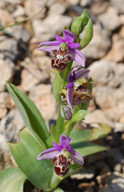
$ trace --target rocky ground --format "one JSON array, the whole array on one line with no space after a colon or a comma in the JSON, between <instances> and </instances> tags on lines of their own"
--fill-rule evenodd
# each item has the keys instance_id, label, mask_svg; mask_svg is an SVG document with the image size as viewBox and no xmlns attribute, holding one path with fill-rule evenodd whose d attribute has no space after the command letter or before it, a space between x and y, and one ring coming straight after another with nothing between
<instances>
[{"instance_id":1,"label":"rocky ground","mask_svg":"<svg viewBox=\"0 0 124 192\"><path fill-rule=\"evenodd\" d=\"M124 192L124 1L122 0L49 0L47 5L42 12L35 17L22 24L10 28L6 28L3 32L0 32L0 170L13 165L14 163L10 155L6 142L9 141L16 141L19 130L25 126L15 105L6 89L5 84L6 80L15 84L29 96L36 104L48 124L52 120L56 120L57 109L57 105L52 93L52 88L51 84L55 75L51 72L50 65L50 55L37 50L37 46L40 42L54 39L55 34L61 35L64 26L70 27L73 18L81 14L85 7L90 14L94 24L94 35L90 44L82 51L86 58L86 65L90 68L92 77L94 82L93 97L89 109L92 113L86 116L85 123L92 124L101 123L106 123L112 127L112 133L104 139L100 140L99 142L110 147L109 151L93 155L85 159L85 167L78 173L63 181L60 185L65 192L113 192ZM0 27L5 26L22 20L38 12L46 0L5 0L0 2ZM39 191L31 186L29 192Z\"/></svg>"}]
</instances>

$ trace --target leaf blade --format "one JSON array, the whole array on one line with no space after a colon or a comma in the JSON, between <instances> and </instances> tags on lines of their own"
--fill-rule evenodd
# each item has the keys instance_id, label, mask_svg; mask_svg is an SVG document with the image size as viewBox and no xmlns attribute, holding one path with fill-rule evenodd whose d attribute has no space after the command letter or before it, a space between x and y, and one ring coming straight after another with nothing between
<instances>
[{"instance_id":1,"label":"leaf blade","mask_svg":"<svg viewBox=\"0 0 124 192\"><path fill-rule=\"evenodd\" d=\"M23 192L23 185L26 179L27 179L25 175L23 174L19 168L10 168L6 169L4 171L0 172L0 191L3 192L12 192L16 191L19 192Z\"/></svg>"},{"instance_id":2,"label":"leaf blade","mask_svg":"<svg viewBox=\"0 0 124 192\"><path fill-rule=\"evenodd\" d=\"M20 112L26 126L27 127L36 134L37 134L38 137L45 142L46 139L48 138L49 134L46 126L42 116L41 115L35 104L20 90L15 86L12 84L7 82L6 85L9 92L18 108Z\"/></svg>"},{"instance_id":3,"label":"leaf blade","mask_svg":"<svg viewBox=\"0 0 124 192\"><path fill-rule=\"evenodd\" d=\"M53 174L53 168L51 162L51 160L45 160L39 161L35 158L41 153L41 151L45 150L39 141L32 133L28 128L24 128L20 133L20 140L17 144L9 143L9 147L14 158L19 167L22 171L27 177L31 182L32 184L40 189L46 190L50 190L49 184L52 176Z\"/></svg>"}]
</instances>

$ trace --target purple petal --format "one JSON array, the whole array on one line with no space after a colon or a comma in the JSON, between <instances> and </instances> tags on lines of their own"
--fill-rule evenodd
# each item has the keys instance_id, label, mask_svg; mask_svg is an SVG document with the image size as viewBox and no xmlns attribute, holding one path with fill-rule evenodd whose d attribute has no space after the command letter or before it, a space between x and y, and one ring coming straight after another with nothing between
<instances>
[{"instance_id":1,"label":"purple petal","mask_svg":"<svg viewBox=\"0 0 124 192\"><path fill-rule=\"evenodd\" d=\"M76 73L76 80L82 78L82 77L87 78L88 78L88 73L89 75L90 70L86 69L84 69L80 70L80 71Z\"/></svg>"},{"instance_id":2,"label":"purple petal","mask_svg":"<svg viewBox=\"0 0 124 192\"><path fill-rule=\"evenodd\" d=\"M70 43L69 41L68 46L70 49L76 49L80 47L80 44L78 43Z\"/></svg>"},{"instance_id":3,"label":"purple petal","mask_svg":"<svg viewBox=\"0 0 124 192\"><path fill-rule=\"evenodd\" d=\"M71 109L73 110L72 101L73 97L73 93L74 89L72 88L68 89L67 90L67 101Z\"/></svg>"},{"instance_id":4,"label":"purple petal","mask_svg":"<svg viewBox=\"0 0 124 192\"><path fill-rule=\"evenodd\" d=\"M67 82L69 83L70 82L74 82L76 79L76 75L74 70L73 72L70 70L67 77Z\"/></svg>"},{"instance_id":5,"label":"purple petal","mask_svg":"<svg viewBox=\"0 0 124 192\"><path fill-rule=\"evenodd\" d=\"M77 49L72 50L74 49L69 49L69 53L72 55L72 59L77 62L77 63L83 67L85 66L85 58L83 54L81 53L82 52Z\"/></svg>"},{"instance_id":6,"label":"purple petal","mask_svg":"<svg viewBox=\"0 0 124 192\"><path fill-rule=\"evenodd\" d=\"M83 157L78 153L71 148L69 151L70 153L70 158L76 163L80 165L83 165L84 163Z\"/></svg>"},{"instance_id":7,"label":"purple petal","mask_svg":"<svg viewBox=\"0 0 124 192\"><path fill-rule=\"evenodd\" d=\"M71 82L70 82L66 85L66 89L74 88L72 87L75 85Z\"/></svg>"},{"instance_id":8,"label":"purple petal","mask_svg":"<svg viewBox=\"0 0 124 192\"><path fill-rule=\"evenodd\" d=\"M47 159L52 159L60 153L57 149L53 147L54 148L50 148L42 152L38 155L36 159L38 160Z\"/></svg>"},{"instance_id":9,"label":"purple petal","mask_svg":"<svg viewBox=\"0 0 124 192\"><path fill-rule=\"evenodd\" d=\"M61 44L63 42L65 42L60 36L56 35L55 37L57 41Z\"/></svg>"},{"instance_id":10,"label":"purple petal","mask_svg":"<svg viewBox=\"0 0 124 192\"><path fill-rule=\"evenodd\" d=\"M64 40L69 43L72 43L75 39L75 35L71 32L66 31L68 30L64 30L63 33Z\"/></svg>"},{"instance_id":11,"label":"purple petal","mask_svg":"<svg viewBox=\"0 0 124 192\"><path fill-rule=\"evenodd\" d=\"M44 42L39 44L38 47L39 50L41 51L50 52L55 49L57 49L58 51L60 43L57 41L47 41L49 42Z\"/></svg>"},{"instance_id":12,"label":"purple petal","mask_svg":"<svg viewBox=\"0 0 124 192\"><path fill-rule=\"evenodd\" d=\"M57 149L59 151L61 151L63 147L58 145L59 144L57 144L53 142L52 143L53 147Z\"/></svg>"},{"instance_id":13,"label":"purple petal","mask_svg":"<svg viewBox=\"0 0 124 192\"><path fill-rule=\"evenodd\" d=\"M65 135L61 135L61 136L59 140L59 145L65 147L69 147L70 149L69 144L71 140L71 138L70 138Z\"/></svg>"}]
</instances>

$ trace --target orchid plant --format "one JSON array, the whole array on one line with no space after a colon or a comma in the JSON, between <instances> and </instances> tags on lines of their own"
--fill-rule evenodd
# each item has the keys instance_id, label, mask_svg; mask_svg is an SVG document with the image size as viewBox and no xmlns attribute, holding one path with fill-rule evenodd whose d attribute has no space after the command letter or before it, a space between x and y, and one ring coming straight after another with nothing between
<instances>
[{"instance_id":1,"label":"orchid plant","mask_svg":"<svg viewBox=\"0 0 124 192\"><path fill-rule=\"evenodd\" d=\"M53 92L59 108L58 119L57 117L56 125L52 125L49 131L41 114L35 105L24 93L11 83L7 82L7 88L16 104L22 116L26 127L20 131L20 141L17 143L8 143L12 156L13 156L18 167L6 169L0 173L0 186L1 192L11 192L15 191L22 192L24 183L27 179L36 187L45 191L54 191L61 181L81 168L85 162L84 157L91 154L101 151L106 150L106 148L90 142L104 136L110 132L110 128L106 125L102 124L100 130L99 128L85 129L80 130L76 129L76 124L83 120L85 116L89 113L87 110L92 94L92 79L89 77L90 73L89 69L85 69L85 58L81 51L81 49L88 45L88 44L92 38L93 31L92 22L88 13L85 9L84 12L78 17L73 20L70 31L66 26L63 32L63 37L56 35L56 41L41 42L37 48L41 51L50 52L52 57L51 60L51 65L52 71L56 74L53 85Z\"/></svg>"}]
</instances>

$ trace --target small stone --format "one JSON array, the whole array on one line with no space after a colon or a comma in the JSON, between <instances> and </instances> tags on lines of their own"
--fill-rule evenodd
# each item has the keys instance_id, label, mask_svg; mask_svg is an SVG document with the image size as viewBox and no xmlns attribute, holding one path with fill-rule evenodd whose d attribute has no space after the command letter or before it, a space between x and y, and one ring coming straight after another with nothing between
<instances>
[{"instance_id":1,"label":"small stone","mask_svg":"<svg viewBox=\"0 0 124 192\"><path fill-rule=\"evenodd\" d=\"M116 68L116 63L107 61L95 61L97 62L93 62L91 66L89 67L90 71L90 75L92 78L95 86L96 85L105 85L109 83L109 81L113 80L114 76L114 72Z\"/></svg>"},{"instance_id":2,"label":"small stone","mask_svg":"<svg viewBox=\"0 0 124 192\"><path fill-rule=\"evenodd\" d=\"M111 175L107 177L106 178L106 183L105 187L104 187L98 191L101 192L123 192L124 190L124 177L121 177L117 175L113 174L114 175Z\"/></svg>"},{"instance_id":3,"label":"small stone","mask_svg":"<svg viewBox=\"0 0 124 192\"><path fill-rule=\"evenodd\" d=\"M50 6L50 11L51 13L62 14L66 11L66 6L61 3L57 2L53 4Z\"/></svg>"},{"instance_id":4,"label":"small stone","mask_svg":"<svg viewBox=\"0 0 124 192\"><path fill-rule=\"evenodd\" d=\"M86 48L82 50L82 52L85 56L87 58L99 59L100 58L104 56L105 56L105 55L110 47L111 45L110 37L110 33L106 30L101 28L101 26L99 25L94 25L94 33L93 38L90 43Z\"/></svg>"},{"instance_id":5,"label":"small stone","mask_svg":"<svg viewBox=\"0 0 124 192\"><path fill-rule=\"evenodd\" d=\"M96 109L98 110L93 111L91 114L87 114L84 121L85 123L89 124L104 123L112 127L113 127L113 122L107 117L103 111Z\"/></svg>"},{"instance_id":6,"label":"small stone","mask_svg":"<svg viewBox=\"0 0 124 192\"><path fill-rule=\"evenodd\" d=\"M46 81L49 77L50 76L46 73L39 70L38 69L37 67L33 65L29 65L27 69L23 69L23 70L21 74L21 83L20 85L21 89L25 90L23 91L28 91L32 88L37 84L41 82L45 82L45 79Z\"/></svg>"},{"instance_id":7,"label":"small stone","mask_svg":"<svg viewBox=\"0 0 124 192\"><path fill-rule=\"evenodd\" d=\"M7 110L4 105L0 104L0 118L1 120L4 116L5 118L6 113L7 115Z\"/></svg>"},{"instance_id":8,"label":"small stone","mask_svg":"<svg viewBox=\"0 0 124 192\"><path fill-rule=\"evenodd\" d=\"M1 42L0 45L0 53L1 51L4 55L4 59L9 59L7 60L15 61L15 60L18 56L19 55L17 41L13 39L6 39L6 40ZM1 70L0 72L1 74Z\"/></svg>"},{"instance_id":9,"label":"small stone","mask_svg":"<svg viewBox=\"0 0 124 192\"><path fill-rule=\"evenodd\" d=\"M101 22L104 27L105 28L111 31L115 30L117 28L121 25L120 18L118 14L118 13L117 9L113 8L114 7L109 7L106 12L98 16L98 20Z\"/></svg>"},{"instance_id":10,"label":"small stone","mask_svg":"<svg viewBox=\"0 0 124 192\"><path fill-rule=\"evenodd\" d=\"M22 71L21 76L21 82L20 86L22 90L27 91L28 91L36 85L40 83L42 83L49 79L50 76L49 71L50 63L50 59L51 58L47 57L46 56L44 61L44 57L34 57L34 63L32 63L32 62L28 57L20 64L25 67L24 68Z\"/></svg>"},{"instance_id":11,"label":"small stone","mask_svg":"<svg viewBox=\"0 0 124 192\"><path fill-rule=\"evenodd\" d=\"M111 0L112 5L119 10L119 13L124 13L124 1L122 0Z\"/></svg>"},{"instance_id":12,"label":"small stone","mask_svg":"<svg viewBox=\"0 0 124 192\"><path fill-rule=\"evenodd\" d=\"M6 117L1 120L0 125L0 133L5 135L6 137L6 139L8 142L13 141L13 142L18 141L19 137L18 139L18 134L20 130L24 127L24 124L20 114L18 110L16 109L12 109L7 115Z\"/></svg>"},{"instance_id":13,"label":"small stone","mask_svg":"<svg viewBox=\"0 0 124 192\"><path fill-rule=\"evenodd\" d=\"M110 2L108 1L96 1L96 2L92 4L91 10L94 15L99 15L105 13L107 9L110 5Z\"/></svg>"},{"instance_id":14,"label":"small stone","mask_svg":"<svg viewBox=\"0 0 124 192\"><path fill-rule=\"evenodd\" d=\"M124 48L124 39L121 39L119 35L115 34L114 36L113 34L112 41L112 47L105 57L103 57L103 60L105 60L117 62L123 62L124 60L124 50L123 52Z\"/></svg>"},{"instance_id":15,"label":"small stone","mask_svg":"<svg viewBox=\"0 0 124 192\"><path fill-rule=\"evenodd\" d=\"M121 168L122 168L121 164L116 164L114 168L115 171L117 172L121 172Z\"/></svg>"},{"instance_id":16,"label":"small stone","mask_svg":"<svg viewBox=\"0 0 124 192\"><path fill-rule=\"evenodd\" d=\"M19 4L23 1L21 0L3 0L7 3L14 4Z\"/></svg>"},{"instance_id":17,"label":"small stone","mask_svg":"<svg viewBox=\"0 0 124 192\"><path fill-rule=\"evenodd\" d=\"M92 170L85 167L81 168L80 170L73 174L71 176L72 179L78 179L76 180L87 179L92 179L94 176L94 171L92 171Z\"/></svg>"},{"instance_id":18,"label":"small stone","mask_svg":"<svg viewBox=\"0 0 124 192\"><path fill-rule=\"evenodd\" d=\"M11 109L14 105L14 103L9 93L5 92L1 92L0 95L0 106L2 103L5 107L6 108Z\"/></svg>"},{"instance_id":19,"label":"small stone","mask_svg":"<svg viewBox=\"0 0 124 192\"><path fill-rule=\"evenodd\" d=\"M25 9L20 5L19 4L16 8L16 9L13 14L13 17L17 18L16 17L24 16L25 14Z\"/></svg>"},{"instance_id":20,"label":"small stone","mask_svg":"<svg viewBox=\"0 0 124 192\"><path fill-rule=\"evenodd\" d=\"M124 124L122 123L116 122L114 125L114 129L113 129L115 133L118 132L124 132Z\"/></svg>"},{"instance_id":21,"label":"small stone","mask_svg":"<svg viewBox=\"0 0 124 192\"><path fill-rule=\"evenodd\" d=\"M6 139L4 135L0 134L0 170L10 167L11 167L15 165L12 160L11 158L11 154L7 144Z\"/></svg>"},{"instance_id":22,"label":"small stone","mask_svg":"<svg viewBox=\"0 0 124 192\"><path fill-rule=\"evenodd\" d=\"M112 89L112 88L108 86L106 87L99 87L95 88L96 95L95 100L96 98L96 103L112 121L116 121L115 122L119 120L121 115L123 115L124 111L124 105L123 101L124 95L124 90L123 86L122 89Z\"/></svg>"},{"instance_id":23,"label":"small stone","mask_svg":"<svg viewBox=\"0 0 124 192\"><path fill-rule=\"evenodd\" d=\"M3 9L3 11L1 8L0 13L0 21L2 25L2 26L6 26L14 23L14 21L12 17L9 13L8 11ZM1 2L0 1L0 3L1 3Z\"/></svg>"},{"instance_id":24,"label":"small stone","mask_svg":"<svg viewBox=\"0 0 124 192\"><path fill-rule=\"evenodd\" d=\"M24 42L25 42L25 43L29 41L31 36L30 35L23 27L22 25L17 25L19 26L13 26L13 27L8 29L9 32L12 33L12 34L17 40L21 40L20 39Z\"/></svg>"},{"instance_id":25,"label":"small stone","mask_svg":"<svg viewBox=\"0 0 124 192\"><path fill-rule=\"evenodd\" d=\"M39 68L40 69L49 73L51 66L51 58L47 56L44 56L40 57L35 57L35 61L37 65ZM41 52L40 51L40 53L41 53Z\"/></svg>"},{"instance_id":26,"label":"small stone","mask_svg":"<svg viewBox=\"0 0 124 192\"><path fill-rule=\"evenodd\" d=\"M72 5L77 5L78 4L80 0L67 0L68 3Z\"/></svg>"},{"instance_id":27,"label":"small stone","mask_svg":"<svg viewBox=\"0 0 124 192\"><path fill-rule=\"evenodd\" d=\"M53 95L51 91L51 85L47 84L40 84L42 85L38 85L34 87L30 90L29 96L36 105L40 111L43 116L45 120L56 119L57 116L56 111L56 103Z\"/></svg>"},{"instance_id":28,"label":"small stone","mask_svg":"<svg viewBox=\"0 0 124 192\"><path fill-rule=\"evenodd\" d=\"M123 124L124 124L124 115L123 113L120 117L119 122Z\"/></svg>"},{"instance_id":29,"label":"small stone","mask_svg":"<svg viewBox=\"0 0 124 192\"><path fill-rule=\"evenodd\" d=\"M30 16L34 15L40 11L40 10L44 5L46 1L42 0L43 1L39 0L35 1L37 0L26 0L25 3L25 11L28 16ZM38 18L42 19L45 15L46 8L45 8L40 12L41 13L37 15L36 18Z\"/></svg>"},{"instance_id":30,"label":"small stone","mask_svg":"<svg viewBox=\"0 0 124 192\"><path fill-rule=\"evenodd\" d=\"M13 74L14 64L8 60L0 60L0 92L5 90L5 85L6 81L11 81L13 76Z\"/></svg>"},{"instance_id":31,"label":"small stone","mask_svg":"<svg viewBox=\"0 0 124 192\"><path fill-rule=\"evenodd\" d=\"M62 33L64 27L67 26L67 27L71 24L72 18L68 16L58 15L57 15L54 13L50 13L47 18L42 21L37 19L36 21L36 19L32 21L32 25L36 38L37 36L38 41L47 41L53 38L55 38L55 35L58 34L58 35ZM61 21L61 26L60 24Z\"/></svg>"},{"instance_id":32,"label":"small stone","mask_svg":"<svg viewBox=\"0 0 124 192\"><path fill-rule=\"evenodd\" d=\"M80 3L81 6L86 7L91 5L92 1L93 0L81 0Z\"/></svg>"},{"instance_id":33,"label":"small stone","mask_svg":"<svg viewBox=\"0 0 124 192\"><path fill-rule=\"evenodd\" d=\"M124 39L124 26L122 26L119 32L119 34L120 38Z\"/></svg>"}]
</instances>

